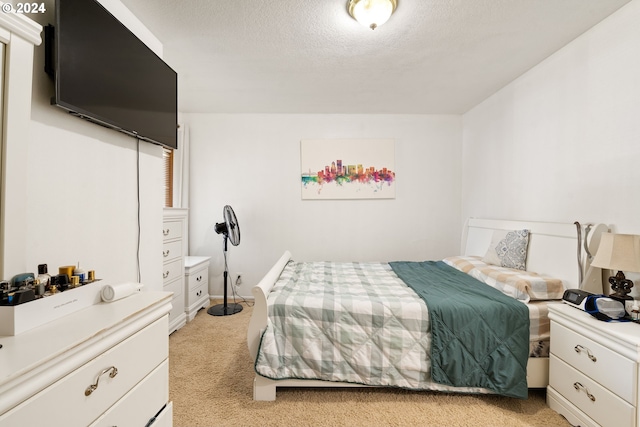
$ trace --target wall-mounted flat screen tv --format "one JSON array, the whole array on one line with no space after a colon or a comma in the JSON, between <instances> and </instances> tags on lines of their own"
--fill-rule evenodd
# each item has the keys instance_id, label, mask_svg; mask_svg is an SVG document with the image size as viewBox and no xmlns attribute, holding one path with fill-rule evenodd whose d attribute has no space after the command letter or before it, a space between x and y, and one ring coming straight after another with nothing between
<instances>
[{"instance_id":1,"label":"wall-mounted flat screen tv","mask_svg":"<svg viewBox=\"0 0 640 427\"><path fill-rule=\"evenodd\" d=\"M51 102L77 116L115 129L143 140L177 149L177 73L170 67L99 3L94 0L56 0L56 23L48 38L54 50L50 52L55 83L55 96Z\"/></svg>"}]
</instances>

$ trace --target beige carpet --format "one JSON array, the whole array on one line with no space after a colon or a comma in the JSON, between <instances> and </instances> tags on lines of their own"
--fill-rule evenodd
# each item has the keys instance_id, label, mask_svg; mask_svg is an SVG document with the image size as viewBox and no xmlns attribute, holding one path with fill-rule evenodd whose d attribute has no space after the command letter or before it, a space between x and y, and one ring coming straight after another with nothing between
<instances>
[{"instance_id":1,"label":"beige carpet","mask_svg":"<svg viewBox=\"0 0 640 427\"><path fill-rule=\"evenodd\" d=\"M174 405L174 427L255 426L439 426L504 426L569 427L565 419L547 407L544 391L531 391L528 400L523 400L490 396L479 396L406 391L394 389L278 389L276 402L256 402L252 400L252 381L254 373L246 343L246 331L252 309L244 304L244 311L231 316L218 317L209 315L202 309L191 323L170 335L170 397Z\"/></svg>"}]
</instances>

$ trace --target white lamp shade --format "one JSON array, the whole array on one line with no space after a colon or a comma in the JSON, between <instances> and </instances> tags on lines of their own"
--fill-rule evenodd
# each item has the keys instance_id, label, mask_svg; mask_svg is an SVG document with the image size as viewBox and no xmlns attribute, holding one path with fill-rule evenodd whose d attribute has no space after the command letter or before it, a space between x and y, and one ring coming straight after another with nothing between
<instances>
[{"instance_id":1,"label":"white lamp shade","mask_svg":"<svg viewBox=\"0 0 640 427\"><path fill-rule=\"evenodd\" d=\"M640 272L640 236L637 235L602 233L599 247L591 265L597 267L612 270L632 272Z\"/></svg>"},{"instance_id":2,"label":"white lamp shade","mask_svg":"<svg viewBox=\"0 0 640 427\"><path fill-rule=\"evenodd\" d=\"M365 26L373 29L385 23L390 17L394 11L396 6L396 0L351 0L349 7L349 13L360 23Z\"/></svg>"}]
</instances>

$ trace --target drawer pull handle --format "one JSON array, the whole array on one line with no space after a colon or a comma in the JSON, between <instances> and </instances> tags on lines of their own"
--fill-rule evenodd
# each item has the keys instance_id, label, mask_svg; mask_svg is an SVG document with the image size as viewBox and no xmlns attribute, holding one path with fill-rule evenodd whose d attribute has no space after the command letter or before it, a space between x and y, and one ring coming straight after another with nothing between
<instances>
[{"instance_id":1,"label":"drawer pull handle","mask_svg":"<svg viewBox=\"0 0 640 427\"><path fill-rule=\"evenodd\" d=\"M163 229L163 234L164 236L168 236L170 232L170 229L165 229L164 231Z\"/></svg>"},{"instance_id":2,"label":"drawer pull handle","mask_svg":"<svg viewBox=\"0 0 640 427\"><path fill-rule=\"evenodd\" d=\"M167 251L163 251L163 257L167 257L169 255L170 251L171 250L165 250Z\"/></svg>"},{"instance_id":3,"label":"drawer pull handle","mask_svg":"<svg viewBox=\"0 0 640 427\"><path fill-rule=\"evenodd\" d=\"M163 273L163 279L166 279L169 275L170 273L171 272L167 271Z\"/></svg>"},{"instance_id":4,"label":"drawer pull handle","mask_svg":"<svg viewBox=\"0 0 640 427\"><path fill-rule=\"evenodd\" d=\"M579 353L582 351L586 351L586 352L588 356L591 361L596 362L597 360L597 358L593 355L589 349L584 347L580 345L576 345L574 348L577 353Z\"/></svg>"},{"instance_id":5,"label":"drawer pull handle","mask_svg":"<svg viewBox=\"0 0 640 427\"><path fill-rule=\"evenodd\" d=\"M85 396L90 396L98 387L101 376L107 373L109 373L109 378L113 378L117 375L118 371L116 367L112 366L108 368L103 370L98 376L96 380L95 384L90 385L85 391Z\"/></svg>"},{"instance_id":6,"label":"drawer pull handle","mask_svg":"<svg viewBox=\"0 0 640 427\"><path fill-rule=\"evenodd\" d=\"M197 280L198 282L202 280L202 276L200 276L196 278L196 282Z\"/></svg>"},{"instance_id":7,"label":"drawer pull handle","mask_svg":"<svg viewBox=\"0 0 640 427\"><path fill-rule=\"evenodd\" d=\"M591 401L595 402L596 400L595 396L589 392L589 390L580 383L579 382L575 382L573 385L576 390L579 391L580 389L584 390L586 394Z\"/></svg>"}]
</instances>

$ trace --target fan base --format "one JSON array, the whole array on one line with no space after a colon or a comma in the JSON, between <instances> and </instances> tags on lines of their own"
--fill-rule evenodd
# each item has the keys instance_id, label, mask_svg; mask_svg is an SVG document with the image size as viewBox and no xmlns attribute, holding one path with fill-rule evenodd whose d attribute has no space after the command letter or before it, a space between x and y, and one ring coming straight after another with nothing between
<instances>
[{"instance_id":1,"label":"fan base","mask_svg":"<svg viewBox=\"0 0 640 427\"><path fill-rule=\"evenodd\" d=\"M223 303L209 307L207 311L208 314L216 316L221 316L232 315L241 312L243 308L241 304L228 304L226 308Z\"/></svg>"}]
</instances>

